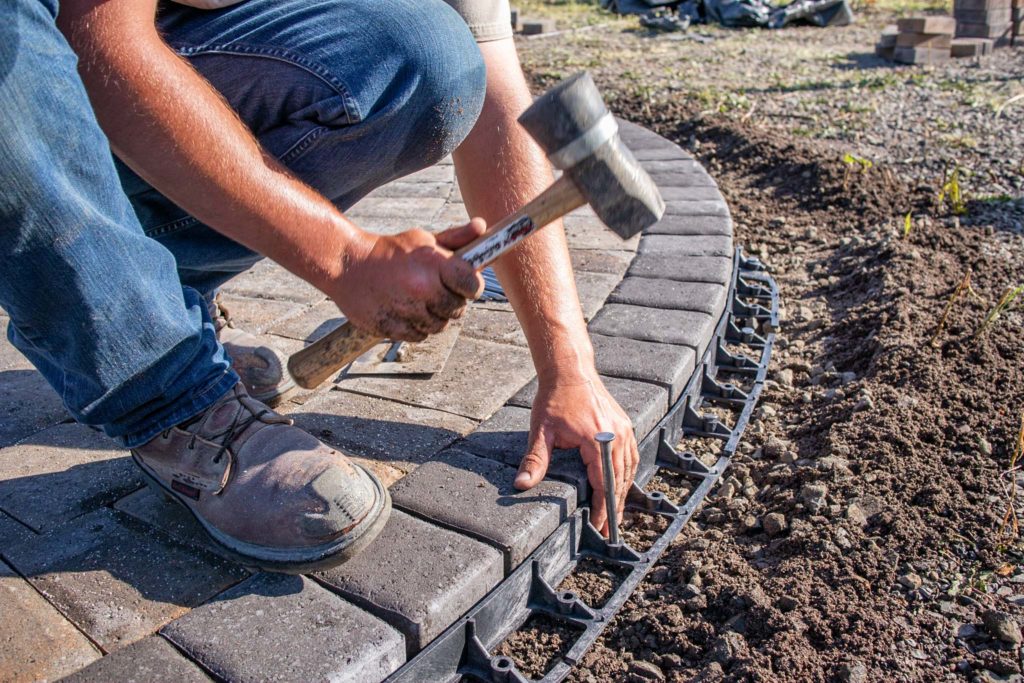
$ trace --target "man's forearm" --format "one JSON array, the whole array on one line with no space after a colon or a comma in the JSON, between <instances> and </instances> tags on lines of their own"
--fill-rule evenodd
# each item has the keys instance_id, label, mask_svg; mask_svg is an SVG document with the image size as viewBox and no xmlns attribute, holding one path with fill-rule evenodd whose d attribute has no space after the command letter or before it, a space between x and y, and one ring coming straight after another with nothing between
<instances>
[{"instance_id":1,"label":"man's forearm","mask_svg":"<svg viewBox=\"0 0 1024 683\"><path fill-rule=\"evenodd\" d=\"M479 216L492 223L515 211L542 191L553 179L548 162L541 151L516 121L517 116L531 103L531 97L521 73L513 41L503 40L481 44L488 72L488 90L481 116L470 135L454 154L460 184L470 215ZM495 268L524 329L539 376L589 374L593 368L593 353L580 308L564 233L560 221L534 235L497 261Z\"/></svg>"},{"instance_id":2,"label":"man's forearm","mask_svg":"<svg viewBox=\"0 0 1024 683\"><path fill-rule=\"evenodd\" d=\"M322 289L338 278L349 258L371 248L372 238L347 221L330 202L291 176L262 150L250 132L213 88L159 38L154 23L155 3L151 0L67 0L62 3L59 24L80 58L80 70L101 125L119 157L142 177L199 220L260 253L270 257Z\"/></svg>"}]
</instances>

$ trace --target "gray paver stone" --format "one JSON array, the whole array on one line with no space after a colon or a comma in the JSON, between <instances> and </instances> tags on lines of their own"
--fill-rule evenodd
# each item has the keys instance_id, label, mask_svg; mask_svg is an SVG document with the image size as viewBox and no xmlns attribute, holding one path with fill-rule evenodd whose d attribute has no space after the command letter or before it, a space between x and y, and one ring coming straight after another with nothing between
<instances>
[{"instance_id":1,"label":"gray paver stone","mask_svg":"<svg viewBox=\"0 0 1024 683\"><path fill-rule=\"evenodd\" d=\"M456 344L443 371L428 378L415 378L407 376L383 377L357 377L343 379L339 385L343 389L367 395L388 398L428 408L436 409L479 420L485 419L498 409L513 390L528 381L534 374L530 352L525 348L504 344L498 344L461 336Z\"/></svg>"},{"instance_id":2,"label":"gray paver stone","mask_svg":"<svg viewBox=\"0 0 1024 683\"><path fill-rule=\"evenodd\" d=\"M437 214L445 204L445 197L428 197L395 196L391 197L365 197L345 213L356 223L360 223L368 217L382 217L402 219L406 219L410 228L419 225L429 222L433 216Z\"/></svg>"},{"instance_id":3,"label":"gray paver stone","mask_svg":"<svg viewBox=\"0 0 1024 683\"><path fill-rule=\"evenodd\" d=\"M633 260L626 274L630 276L670 279L691 282L710 282L726 285L730 282L732 267L732 259L718 256L693 256L681 257L673 255L657 254L640 254Z\"/></svg>"},{"instance_id":4,"label":"gray paver stone","mask_svg":"<svg viewBox=\"0 0 1024 683\"><path fill-rule=\"evenodd\" d=\"M61 683L151 683L158 681L180 683L206 683L212 680L197 666L181 654L166 640L158 636L151 636L119 650L99 660L66 678L62 679Z\"/></svg>"},{"instance_id":5,"label":"gray paver stone","mask_svg":"<svg viewBox=\"0 0 1024 683\"><path fill-rule=\"evenodd\" d=\"M84 516L43 536L36 537L5 550L7 560L86 634L108 652L150 635L163 624L183 614L246 576L244 569L197 548L184 546L112 509L105 508Z\"/></svg>"},{"instance_id":6,"label":"gray paver stone","mask_svg":"<svg viewBox=\"0 0 1024 683\"><path fill-rule=\"evenodd\" d=\"M690 158L689 154L677 145L654 133L636 124L619 120L619 126L620 136L630 150L635 153L640 151L653 149L657 150L670 149L676 152L683 158Z\"/></svg>"},{"instance_id":7,"label":"gray paver stone","mask_svg":"<svg viewBox=\"0 0 1024 683\"><path fill-rule=\"evenodd\" d=\"M689 346L701 356L709 344L713 331L713 320L711 316L703 313L650 308L621 304L607 304L590 324L591 332L612 336Z\"/></svg>"},{"instance_id":8,"label":"gray paver stone","mask_svg":"<svg viewBox=\"0 0 1024 683\"><path fill-rule=\"evenodd\" d=\"M704 170L700 163L693 159L672 158L674 159L653 160L649 159L642 161L641 165L648 173L661 172L670 172L674 171L692 173Z\"/></svg>"},{"instance_id":9,"label":"gray paver stone","mask_svg":"<svg viewBox=\"0 0 1024 683\"><path fill-rule=\"evenodd\" d=\"M223 293L237 296L288 301L306 304L313 304L325 300L327 296L305 281L269 259L263 259L247 271L235 277L220 289Z\"/></svg>"},{"instance_id":10,"label":"gray paver stone","mask_svg":"<svg viewBox=\"0 0 1024 683\"><path fill-rule=\"evenodd\" d=\"M616 377L601 377L609 392L631 419L638 441L647 435L668 410L668 394L666 388L658 385ZM537 381L533 380L509 400L509 404L525 408L531 407L538 388Z\"/></svg>"},{"instance_id":11,"label":"gray paver stone","mask_svg":"<svg viewBox=\"0 0 1024 683\"><path fill-rule=\"evenodd\" d=\"M13 518L0 511L0 555L3 549L34 535L30 529Z\"/></svg>"},{"instance_id":12,"label":"gray paver stone","mask_svg":"<svg viewBox=\"0 0 1024 683\"><path fill-rule=\"evenodd\" d=\"M439 197L447 200L452 194L453 188L452 183L439 181L425 182L410 182L399 180L379 187L367 195L367 199L371 198L394 197L398 198L415 197Z\"/></svg>"},{"instance_id":13,"label":"gray paver stone","mask_svg":"<svg viewBox=\"0 0 1024 683\"><path fill-rule=\"evenodd\" d=\"M564 218L563 222L569 247L573 249L587 249L635 251L638 238L636 236L624 241L620 236L604 226L596 216L591 213L587 215L569 215Z\"/></svg>"},{"instance_id":14,"label":"gray paver stone","mask_svg":"<svg viewBox=\"0 0 1024 683\"><path fill-rule=\"evenodd\" d=\"M231 323L237 328L252 334L260 334L272 327L279 321L297 314L303 310L303 305L295 302L243 297L224 293L221 297L221 304L228 310Z\"/></svg>"},{"instance_id":15,"label":"gray paver stone","mask_svg":"<svg viewBox=\"0 0 1024 683\"><path fill-rule=\"evenodd\" d=\"M326 443L330 444L345 452L397 468L403 472L410 471L457 439L473 430L478 422L458 415L346 391L329 391L305 404L301 413L290 414L298 425Z\"/></svg>"},{"instance_id":16,"label":"gray paver stone","mask_svg":"<svg viewBox=\"0 0 1024 683\"><path fill-rule=\"evenodd\" d=\"M497 460L516 467L526 452L530 422L530 410L524 407L505 405L457 445L477 455Z\"/></svg>"},{"instance_id":17,"label":"gray paver stone","mask_svg":"<svg viewBox=\"0 0 1024 683\"><path fill-rule=\"evenodd\" d=\"M527 449L530 424L531 410L517 406L506 405L463 441L458 443L455 448L498 461L517 469ZM586 473L576 449L555 449L549 462L548 475L569 483L577 488L581 497L586 493Z\"/></svg>"},{"instance_id":18,"label":"gray paver stone","mask_svg":"<svg viewBox=\"0 0 1024 683\"><path fill-rule=\"evenodd\" d=\"M577 272L575 276L576 285L582 310L584 315L584 319L588 321L599 311L610 293L621 279L621 274L609 274L582 272Z\"/></svg>"},{"instance_id":19,"label":"gray paver stone","mask_svg":"<svg viewBox=\"0 0 1024 683\"><path fill-rule=\"evenodd\" d=\"M726 286L714 283L688 282L657 278L644 278L628 277L620 281L608 299L609 303L629 304L659 308L696 311L706 313L717 319L724 310L727 293Z\"/></svg>"},{"instance_id":20,"label":"gray paver stone","mask_svg":"<svg viewBox=\"0 0 1024 683\"><path fill-rule=\"evenodd\" d=\"M486 307L478 305L471 305L465 314L462 333L469 337L499 343L526 346L527 340L520 324L510 305L504 304L488 303Z\"/></svg>"},{"instance_id":21,"label":"gray paver stone","mask_svg":"<svg viewBox=\"0 0 1024 683\"><path fill-rule=\"evenodd\" d=\"M143 485L140 474L123 449L105 436L86 426L77 424L64 424L55 426L31 436L19 443L0 450L0 509L39 532L46 531L77 517L109 504Z\"/></svg>"},{"instance_id":22,"label":"gray paver stone","mask_svg":"<svg viewBox=\"0 0 1024 683\"><path fill-rule=\"evenodd\" d=\"M676 235L653 234L642 237L638 249L638 254L670 254L676 256L690 256L688 255L730 257L733 252L732 237L725 235Z\"/></svg>"},{"instance_id":23,"label":"gray paver stone","mask_svg":"<svg viewBox=\"0 0 1024 683\"><path fill-rule=\"evenodd\" d=\"M695 352L688 347L592 334L591 339L594 348L597 371L603 375L654 383L666 387L669 392L669 403L675 403L695 369Z\"/></svg>"},{"instance_id":24,"label":"gray paver stone","mask_svg":"<svg viewBox=\"0 0 1024 683\"><path fill-rule=\"evenodd\" d=\"M401 182L442 182L453 183L455 179L454 166L450 163L440 163L439 163L408 175L401 178Z\"/></svg>"},{"instance_id":25,"label":"gray paver stone","mask_svg":"<svg viewBox=\"0 0 1024 683\"><path fill-rule=\"evenodd\" d=\"M665 214L671 216L675 215L682 216L720 216L729 217L730 213L727 206L724 202L717 199L709 200L700 200L689 199L681 201L666 200L666 209Z\"/></svg>"},{"instance_id":26,"label":"gray paver stone","mask_svg":"<svg viewBox=\"0 0 1024 683\"><path fill-rule=\"evenodd\" d=\"M438 455L437 460L425 464L396 484L391 491L393 504L443 525L497 546L504 554L506 574L517 566L575 510L577 494L575 487L547 479L529 491L518 491L513 485L516 469L486 458L450 449Z\"/></svg>"},{"instance_id":27,"label":"gray paver stone","mask_svg":"<svg viewBox=\"0 0 1024 683\"><path fill-rule=\"evenodd\" d=\"M657 184L659 188L668 187L688 188L693 187L717 187L716 181L702 170L693 172L679 171L656 171L649 174L652 180Z\"/></svg>"},{"instance_id":28,"label":"gray paver stone","mask_svg":"<svg viewBox=\"0 0 1024 683\"><path fill-rule=\"evenodd\" d=\"M100 656L100 652L66 619L29 584L17 575L8 565L0 562L0 664L0 679L13 683L56 679L87 665Z\"/></svg>"},{"instance_id":29,"label":"gray paver stone","mask_svg":"<svg viewBox=\"0 0 1024 683\"><path fill-rule=\"evenodd\" d=\"M394 509L384 529L362 553L340 566L317 574L318 579L356 604L387 621L405 634L408 653L413 653L421 649L464 613L500 581L503 575L503 557L496 549L457 533L428 523Z\"/></svg>"},{"instance_id":30,"label":"gray paver stone","mask_svg":"<svg viewBox=\"0 0 1024 683\"><path fill-rule=\"evenodd\" d=\"M292 339L311 342L316 340L337 328L346 321L344 316L333 301L323 301L316 305L306 309L300 313L276 324L269 331L275 335Z\"/></svg>"},{"instance_id":31,"label":"gray paver stone","mask_svg":"<svg viewBox=\"0 0 1024 683\"><path fill-rule=\"evenodd\" d=\"M0 325L0 448L14 443L40 430L68 419L68 415L58 395L20 352L10 344L2 333L7 327L5 317Z\"/></svg>"},{"instance_id":32,"label":"gray paver stone","mask_svg":"<svg viewBox=\"0 0 1024 683\"><path fill-rule=\"evenodd\" d=\"M727 215L711 216L707 215L689 216L666 214L660 221L646 231L644 235L720 235L731 236L733 229L732 219Z\"/></svg>"},{"instance_id":33,"label":"gray paver stone","mask_svg":"<svg viewBox=\"0 0 1024 683\"><path fill-rule=\"evenodd\" d=\"M685 202L706 200L724 202L724 198L718 188L713 185L684 187L660 187L659 190L664 201L669 202Z\"/></svg>"},{"instance_id":34,"label":"gray paver stone","mask_svg":"<svg viewBox=\"0 0 1024 683\"><path fill-rule=\"evenodd\" d=\"M644 162L663 160L685 160L689 158L687 154L679 147L670 144L670 145L656 147L634 148L630 146L630 150L639 161Z\"/></svg>"},{"instance_id":35,"label":"gray paver stone","mask_svg":"<svg viewBox=\"0 0 1024 683\"><path fill-rule=\"evenodd\" d=\"M634 256L632 252L615 250L606 251L602 250L576 249L570 249L570 255L574 272L589 272L614 274L620 277L625 272Z\"/></svg>"},{"instance_id":36,"label":"gray paver stone","mask_svg":"<svg viewBox=\"0 0 1024 683\"><path fill-rule=\"evenodd\" d=\"M303 577L260 573L163 628L162 635L223 680L241 682L274 681L326 681L352 683L368 683L381 680L400 666L405 660L405 647L402 635L378 619Z\"/></svg>"},{"instance_id":37,"label":"gray paver stone","mask_svg":"<svg viewBox=\"0 0 1024 683\"><path fill-rule=\"evenodd\" d=\"M192 515L182 506L168 500L161 494L147 486L119 500L114 506L114 508L166 533L174 539L184 544L208 548L213 548L205 532Z\"/></svg>"}]
</instances>

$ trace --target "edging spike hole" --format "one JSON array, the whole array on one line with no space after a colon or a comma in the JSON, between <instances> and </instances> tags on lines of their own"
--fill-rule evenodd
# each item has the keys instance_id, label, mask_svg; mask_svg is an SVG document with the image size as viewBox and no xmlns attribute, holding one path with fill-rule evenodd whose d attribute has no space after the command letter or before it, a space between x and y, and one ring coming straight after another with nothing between
<instances>
[{"instance_id":1,"label":"edging spike hole","mask_svg":"<svg viewBox=\"0 0 1024 683\"><path fill-rule=\"evenodd\" d=\"M571 592L579 599L591 608L598 609L604 606L618 588L625 580L629 573L628 569L603 564L593 558L585 557L578 563L574 569L557 587L557 591Z\"/></svg>"},{"instance_id":2,"label":"edging spike hole","mask_svg":"<svg viewBox=\"0 0 1024 683\"><path fill-rule=\"evenodd\" d=\"M493 668L499 671L506 672L511 670L513 666L513 660L505 656L497 656L492 659Z\"/></svg>"},{"instance_id":3,"label":"edging spike hole","mask_svg":"<svg viewBox=\"0 0 1024 683\"><path fill-rule=\"evenodd\" d=\"M686 476L666 469L662 469L648 481L644 488L649 492L650 496L666 499L673 504L678 504L689 497L694 487L694 481Z\"/></svg>"},{"instance_id":4,"label":"edging spike hole","mask_svg":"<svg viewBox=\"0 0 1024 683\"><path fill-rule=\"evenodd\" d=\"M544 614L539 613L531 615L521 627L509 635L496 650L499 659L510 659L523 675L535 680L543 678L569 651L584 629L573 624L556 620Z\"/></svg>"},{"instance_id":5,"label":"edging spike hole","mask_svg":"<svg viewBox=\"0 0 1024 683\"><path fill-rule=\"evenodd\" d=\"M561 594L562 600L566 602L575 602L576 598L576 594L571 591L567 591Z\"/></svg>"}]
</instances>

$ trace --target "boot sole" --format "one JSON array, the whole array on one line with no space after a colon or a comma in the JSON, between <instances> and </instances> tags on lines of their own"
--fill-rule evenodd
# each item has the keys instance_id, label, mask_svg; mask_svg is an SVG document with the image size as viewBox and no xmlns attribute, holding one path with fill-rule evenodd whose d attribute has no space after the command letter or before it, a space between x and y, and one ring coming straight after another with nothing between
<instances>
[{"instance_id":1,"label":"boot sole","mask_svg":"<svg viewBox=\"0 0 1024 683\"><path fill-rule=\"evenodd\" d=\"M209 525L180 495L158 480L133 452L132 459L140 469L147 484L166 498L187 510L204 531L211 542L212 549L225 558L242 565L276 573L304 574L335 567L356 556L380 534L390 516L392 506L389 492L373 474L354 462L350 463L366 473L378 493L378 503L366 517L340 539L331 543L300 550L275 548L250 544L237 540Z\"/></svg>"}]
</instances>

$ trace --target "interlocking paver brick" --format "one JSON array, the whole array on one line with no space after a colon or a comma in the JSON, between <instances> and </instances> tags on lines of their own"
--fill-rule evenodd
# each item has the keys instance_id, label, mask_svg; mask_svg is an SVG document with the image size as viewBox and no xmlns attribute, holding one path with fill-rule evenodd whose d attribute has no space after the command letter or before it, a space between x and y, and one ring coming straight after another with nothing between
<instances>
[{"instance_id":1,"label":"interlocking paver brick","mask_svg":"<svg viewBox=\"0 0 1024 683\"><path fill-rule=\"evenodd\" d=\"M639 161L644 162L660 160L685 160L690 158L684 151L675 145L659 146L654 146L642 148L633 148L627 140L630 150Z\"/></svg>"},{"instance_id":2,"label":"interlocking paver brick","mask_svg":"<svg viewBox=\"0 0 1024 683\"><path fill-rule=\"evenodd\" d=\"M649 174L652 180L657 184L659 188L665 188L676 187L680 188L701 187L717 187L716 182L705 172L656 171Z\"/></svg>"},{"instance_id":3,"label":"interlocking paver brick","mask_svg":"<svg viewBox=\"0 0 1024 683\"><path fill-rule=\"evenodd\" d=\"M315 436L347 453L382 462L406 473L476 427L477 421L454 414L367 395L344 391L329 391L305 404L301 412L290 414L297 424Z\"/></svg>"},{"instance_id":4,"label":"interlocking paver brick","mask_svg":"<svg viewBox=\"0 0 1024 683\"><path fill-rule=\"evenodd\" d=\"M690 216L666 214L661 220L646 231L644 235L723 235L730 236L734 233L732 219L727 215L712 216L710 215Z\"/></svg>"},{"instance_id":5,"label":"interlocking paver brick","mask_svg":"<svg viewBox=\"0 0 1024 683\"><path fill-rule=\"evenodd\" d=\"M477 305L470 306L465 314L462 334L472 338L505 344L511 344L519 346L526 346L527 340L518 319L509 304L501 304L489 303L486 307Z\"/></svg>"},{"instance_id":6,"label":"interlocking paver brick","mask_svg":"<svg viewBox=\"0 0 1024 683\"><path fill-rule=\"evenodd\" d=\"M478 430L456 445L456 448L518 468L527 447L530 424L530 410L521 407L508 405L499 410L491 419L482 424ZM554 449L548 467L548 476L569 483L577 489L579 502L583 500L588 493L586 470L576 449Z\"/></svg>"},{"instance_id":7,"label":"interlocking paver brick","mask_svg":"<svg viewBox=\"0 0 1024 683\"><path fill-rule=\"evenodd\" d=\"M5 550L5 558L51 602L95 642L108 652L149 635L166 622L183 614L246 576L243 569L199 548L187 547L111 508L105 508L79 518L45 535L31 539Z\"/></svg>"},{"instance_id":8,"label":"interlocking paver brick","mask_svg":"<svg viewBox=\"0 0 1024 683\"><path fill-rule=\"evenodd\" d=\"M405 660L405 644L401 634L378 619L304 577L260 573L226 592L210 603L165 626L160 633L221 679L234 682L281 681L334 681L352 683L379 681L398 668Z\"/></svg>"},{"instance_id":9,"label":"interlocking paver brick","mask_svg":"<svg viewBox=\"0 0 1024 683\"><path fill-rule=\"evenodd\" d=\"M591 332L612 336L689 346L701 356L707 347L712 336L714 319L708 314L690 311L681 311L649 308L622 304L607 304L590 323Z\"/></svg>"},{"instance_id":10,"label":"interlocking paver brick","mask_svg":"<svg viewBox=\"0 0 1024 683\"><path fill-rule=\"evenodd\" d=\"M388 398L428 408L442 410L478 420L484 420L502 405L510 390L527 382L534 374L530 353L527 349L511 345L493 343L462 336L457 342L444 369L428 378L394 377L351 377L343 379L339 386L343 389L367 395Z\"/></svg>"},{"instance_id":11,"label":"interlocking paver brick","mask_svg":"<svg viewBox=\"0 0 1024 683\"><path fill-rule=\"evenodd\" d=\"M404 182L443 182L452 183L455 179L454 166L449 163L439 163L437 164L408 175L400 179Z\"/></svg>"},{"instance_id":12,"label":"interlocking paver brick","mask_svg":"<svg viewBox=\"0 0 1024 683\"><path fill-rule=\"evenodd\" d=\"M591 340L594 348L596 368L603 375L653 383L666 387L669 392L669 402L674 404L695 369L695 351L688 347L669 344L663 344L619 337L591 334Z\"/></svg>"},{"instance_id":13,"label":"interlocking paver brick","mask_svg":"<svg viewBox=\"0 0 1024 683\"><path fill-rule=\"evenodd\" d=\"M429 226L432 231L437 231L446 229L454 225L463 224L468 222L469 218L466 207L462 202L448 202L434 217Z\"/></svg>"},{"instance_id":14,"label":"interlocking paver brick","mask_svg":"<svg viewBox=\"0 0 1024 683\"><path fill-rule=\"evenodd\" d=\"M602 377L604 383L609 392L631 419L638 439L642 439L666 413L668 408L668 395L665 387L653 384L616 377ZM508 401L509 405L527 408L532 406L538 387L536 379L525 386Z\"/></svg>"},{"instance_id":15,"label":"interlocking paver brick","mask_svg":"<svg viewBox=\"0 0 1024 683\"><path fill-rule=\"evenodd\" d=\"M700 163L693 159L673 158L674 159L654 160L645 160L641 162L641 166L649 173L658 172L674 172L674 171L691 173L698 172L705 172Z\"/></svg>"},{"instance_id":16,"label":"interlocking paver brick","mask_svg":"<svg viewBox=\"0 0 1024 683\"><path fill-rule=\"evenodd\" d=\"M692 216L730 216L727 205L722 201L715 199L709 200L689 200L681 201L665 200L666 207L665 212L666 215Z\"/></svg>"},{"instance_id":17,"label":"interlocking paver brick","mask_svg":"<svg viewBox=\"0 0 1024 683\"><path fill-rule=\"evenodd\" d=\"M312 342L332 331L344 323L345 317L333 301L327 300L306 309L300 313L278 323L269 330L274 335L302 341Z\"/></svg>"},{"instance_id":18,"label":"interlocking paver brick","mask_svg":"<svg viewBox=\"0 0 1024 683\"><path fill-rule=\"evenodd\" d=\"M263 259L248 270L235 277L221 288L223 293L244 297L281 300L309 304L314 304L325 300L327 296L305 281L269 259Z\"/></svg>"},{"instance_id":19,"label":"interlocking paver brick","mask_svg":"<svg viewBox=\"0 0 1024 683\"><path fill-rule=\"evenodd\" d=\"M610 293L621 279L621 275L584 272L575 273L575 278L579 299L585 320L590 320L602 306Z\"/></svg>"},{"instance_id":20,"label":"interlocking paver brick","mask_svg":"<svg viewBox=\"0 0 1024 683\"><path fill-rule=\"evenodd\" d=\"M724 202L724 198L712 179L712 184L704 186L682 187L660 187L659 190L664 201L682 202L710 200Z\"/></svg>"},{"instance_id":21,"label":"interlocking paver brick","mask_svg":"<svg viewBox=\"0 0 1024 683\"><path fill-rule=\"evenodd\" d=\"M0 509L40 533L113 502L144 484L141 477L124 449L94 430L80 424L62 424L40 432L14 445L0 450Z\"/></svg>"},{"instance_id":22,"label":"interlocking paver brick","mask_svg":"<svg viewBox=\"0 0 1024 683\"><path fill-rule=\"evenodd\" d=\"M452 196L455 188L452 183L439 181L419 182L408 182L404 180L400 180L382 186L366 195L366 199L388 197L402 198L413 197L439 197L447 199Z\"/></svg>"},{"instance_id":23,"label":"interlocking paver brick","mask_svg":"<svg viewBox=\"0 0 1024 683\"><path fill-rule=\"evenodd\" d=\"M711 256L730 257L733 252L732 237L727 235L679 235L651 234L643 237L640 241L637 254L669 254L677 256ZM685 267L685 262L681 262L680 266Z\"/></svg>"},{"instance_id":24,"label":"interlocking paver brick","mask_svg":"<svg viewBox=\"0 0 1024 683\"><path fill-rule=\"evenodd\" d=\"M383 217L399 219L408 219L409 227L425 223L438 213L445 204L445 197L405 197L367 197L361 200L346 212L347 216L359 224L367 217Z\"/></svg>"},{"instance_id":25,"label":"interlocking paver brick","mask_svg":"<svg viewBox=\"0 0 1024 683\"><path fill-rule=\"evenodd\" d=\"M303 305L295 302L243 297L223 293L221 297L221 304L228 310L231 323L236 327L252 334L260 334L272 327L277 322L297 314L304 309Z\"/></svg>"},{"instance_id":26,"label":"interlocking paver brick","mask_svg":"<svg viewBox=\"0 0 1024 683\"><path fill-rule=\"evenodd\" d=\"M635 251L639 236L625 240L605 226L595 215L570 215L565 217L563 221L569 247L573 249L590 249Z\"/></svg>"},{"instance_id":27,"label":"interlocking paver brick","mask_svg":"<svg viewBox=\"0 0 1024 683\"><path fill-rule=\"evenodd\" d=\"M0 562L0 664L0 679L10 683L46 680L54 680L85 666L102 654L66 619L29 584L15 573L8 565Z\"/></svg>"},{"instance_id":28,"label":"interlocking paver brick","mask_svg":"<svg viewBox=\"0 0 1024 683\"><path fill-rule=\"evenodd\" d=\"M117 501L114 508L162 531L183 544L204 547L210 547L206 534L192 515L182 506L169 500L149 487L145 487Z\"/></svg>"},{"instance_id":29,"label":"interlocking paver brick","mask_svg":"<svg viewBox=\"0 0 1024 683\"><path fill-rule=\"evenodd\" d=\"M492 417L480 424L478 428L459 443L458 447L480 456L486 457L517 466L526 451L530 424L530 410L522 407L507 405L496 412Z\"/></svg>"},{"instance_id":30,"label":"interlocking paver brick","mask_svg":"<svg viewBox=\"0 0 1024 683\"><path fill-rule=\"evenodd\" d=\"M158 681L180 683L207 683L212 680L195 664L182 655L166 640L158 636L152 636L136 642L96 661L89 666L63 679L61 683L153 683Z\"/></svg>"},{"instance_id":31,"label":"interlocking paver brick","mask_svg":"<svg viewBox=\"0 0 1024 683\"><path fill-rule=\"evenodd\" d=\"M506 574L521 563L576 507L577 493L573 486L547 479L529 491L518 491L513 485L516 469L487 458L450 449L440 454L436 460L425 464L396 484L391 491L393 503L406 510L494 545L503 552Z\"/></svg>"},{"instance_id":32,"label":"interlocking paver brick","mask_svg":"<svg viewBox=\"0 0 1024 683\"><path fill-rule=\"evenodd\" d=\"M42 429L59 423L69 418L58 395L28 361L6 338L6 317L0 324L0 448L7 446Z\"/></svg>"},{"instance_id":33,"label":"interlocking paver brick","mask_svg":"<svg viewBox=\"0 0 1024 683\"><path fill-rule=\"evenodd\" d=\"M669 279L692 282L710 282L725 285L730 281L732 268L732 259L718 256L692 256L682 259L672 255L650 253L639 255L633 260L627 272L628 276Z\"/></svg>"},{"instance_id":34,"label":"interlocking paver brick","mask_svg":"<svg viewBox=\"0 0 1024 683\"><path fill-rule=\"evenodd\" d=\"M2 555L4 549L34 535L33 531L23 524L2 512L0 512L0 555Z\"/></svg>"},{"instance_id":35,"label":"interlocking paver brick","mask_svg":"<svg viewBox=\"0 0 1024 683\"><path fill-rule=\"evenodd\" d=\"M465 536L429 523L394 509L385 527L377 538L359 555L340 566L317 574L316 578L356 604L385 620L405 634L409 653L418 651L464 613L500 581L503 575L503 556L494 548Z\"/></svg>"},{"instance_id":36,"label":"interlocking paver brick","mask_svg":"<svg viewBox=\"0 0 1024 683\"><path fill-rule=\"evenodd\" d=\"M657 278L644 278L628 277L621 280L608 299L609 303L629 304L659 308L697 311L709 314L717 319L723 313L726 301L727 289L723 284L686 282Z\"/></svg>"},{"instance_id":37,"label":"interlocking paver brick","mask_svg":"<svg viewBox=\"0 0 1024 683\"><path fill-rule=\"evenodd\" d=\"M634 256L633 252L617 250L610 250L570 249L570 255L573 268L575 272L591 272L615 274L621 277L625 272Z\"/></svg>"}]
</instances>

